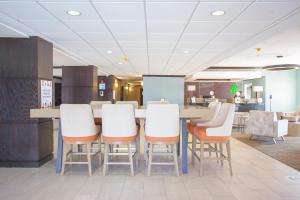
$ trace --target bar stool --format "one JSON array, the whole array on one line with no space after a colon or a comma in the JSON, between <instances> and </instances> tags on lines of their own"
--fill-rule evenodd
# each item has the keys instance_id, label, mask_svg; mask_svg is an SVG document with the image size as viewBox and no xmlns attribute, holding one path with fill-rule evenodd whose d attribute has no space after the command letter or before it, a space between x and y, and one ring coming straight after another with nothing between
<instances>
[{"instance_id":1,"label":"bar stool","mask_svg":"<svg viewBox=\"0 0 300 200\"><path fill-rule=\"evenodd\" d=\"M179 176L178 164L177 155L177 145L179 138L179 108L177 104L151 104L147 106L146 114L146 118L145 137L146 141L149 145L148 154L148 176L152 175L151 174L151 165L174 165L175 167L177 176ZM173 149L171 153L165 153L165 155L173 155L173 162L153 162L152 159L155 154L159 155L162 153L153 153L154 145L159 145L161 144L173 146Z\"/></svg>"},{"instance_id":2,"label":"bar stool","mask_svg":"<svg viewBox=\"0 0 300 200\"><path fill-rule=\"evenodd\" d=\"M102 107L102 105L106 104L110 104L113 102L109 101L91 101L90 104L92 108L93 112L95 109L101 109ZM101 126L102 122L101 118L95 118L95 124L99 126Z\"/></svg>"},{"instance_id":3,"label":"bar stool","mask_svg":"<svg viewBox=\"0 0 300 200\"><path fill-rule=\"evenodd\" d=\"M220 150L220 156L216 158L209 158L210 159L216 159L221 161L221 165L223 166L223 160L227 160L229 164L229 168L231 176L232 176L231 154L230 147L230 138L232 130L233 118L234 120L235 104L223 103L220 109L220 111L214 123L208 126L201 126L201 124L197 125L197 127L193 129L193 135L196 139L200 141L200 157L196 153L196 148L192 147L192 157L197 157L200 162L200 176L204 175L203 174L203 159L208 159L204 157L204 143L219 144ZM223 150L223 144L226 144L227 152L227 156L224 155Z\"/></svg>"},{"instance_id":4,"label":"bar stool","mask_svg":"<svg viewBox=\"0 0 300 200\"><path fill-rule=\"evenodd\" d=\"M129 104L133 106L135 108L133 109L138 109L138 102L136 101L116 101L116 104Z\"/></svg>"},{"instance_id":5,"label":"bar stool","mask_svg":"<svg viewBox=\"0 0 300 200\"><path fill-rule=\"evenodd\" d=\"M128 104L133 106L135 111L136 108L137 110L139 106L138 101L116 101L116 104ZM140 119L136 119L136 125L138 129L139 131L140 129ZM120 145L117 145L117 148L114 148L118 151L119 150L125 149L118 146ZM139 139L138 141L138 146L139 144Z\"/></svg>"},{"instance_id":6,"label":"bar stool","mask_svg":"<svg viewBox=\"0 0 300 200\"><path fill-rule=\"evenodd\" d=\"M209 104L209 108L212 114L208 118L200 119L194 119L190 121L187 125L188 132L192 134L192 140L191 145L192 143L192 147L191 149L189 146L189 148L192 152L192 148L193 148L196 148L197 143L196 140L193 135L194 131L192 130L198 126L196 125L201 126L210 126L210 125L215 123L215 119L216 120L220 110L222 103L220 102L214 101ZM208 150L210 157L213 150L216 154L216 157L218 157L218 151L217 144L214 144L214 148L210 143L205 143L205 145L209 147L205 148L205 151ZM192 156L192 165L194 165L194 158L196 158ZM198 144L200 144L199 142ZM217 161L218 163L218 160Z\"/></svg>"},{"instance_id":7,"label":"bar stool","mask_svg":"<svg viewBox=\"0 0 300 200\"><path fill-rule=\"evenodd\" d=\"M60 107L61 125L64 147L67 144L71 145L71 150L69 151L63 150L63 162L62 166L61 175L64 175L65 167L66 164L88 164L89 177L92 175L91 162L91 155L94 154L99 153L100 161L101 163L101 148L99 148L99 152L93 153L91 151L92 147L92 143L100 139L100 135L99 128L97 128L94 122L94 119L91 107L87 104L62 104ZM72 161L72 154L77 154L81 155L83 154L87 155L87 162L76 162ZM72 149L73 144L87 145L86 146L87 153L80 152L74 153ZM102 143L99 141L100 145Z\"/></svg>"},{"instance_id":8,"label":"bar stool","mask_svg":"<svg viewBox=\"0 0 300 200\"><path fill-rule=\"evenodd\" d=\"M137 132L138 132L135 121L135 115L133 106L128 104L105 104L102 108L102 135L105 146L104 158L103 175L104 177L106 174L106 170L108 165L130 165L131 175L134 176L133 159L134 156L138 156L139 150L137 142ZM113 156L115 155L128 155L129 158L129 162L113 162L108 160L108 156ZM114 145L119 145L124 144L128 145L128 153L116 152L110 152L114 148L109 148L109 146ZM132 144L136 142L136 151L135 155L133 154L132 149Z\"/></svg>"}]
</instances>

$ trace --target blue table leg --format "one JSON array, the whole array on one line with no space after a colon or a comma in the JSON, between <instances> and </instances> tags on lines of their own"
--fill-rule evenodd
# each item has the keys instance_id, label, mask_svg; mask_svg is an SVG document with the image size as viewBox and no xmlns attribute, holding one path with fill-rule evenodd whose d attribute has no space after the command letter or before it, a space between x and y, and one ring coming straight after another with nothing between
<instances>
[{"instance_id":1,"label":"blue table leg","mask_svg":"<svg viewBox=\"0 0 300 200\"><path fill-rule=\"evenodd\" d=\"M182 172L183 174L187 174L188 172L188 138L187 133L186 120L184 117L182 120Z\"/></svg>"},{"instance_id":2,"label":"blue table leg","mask_svg":"<svg viewBox=\"0 0 300 200\"><path fill-rule=\"evenodd\" d=\"M59 121L58 137L57 152L56 168L56 173L60 173L61 172L62 162L63 145L63 142L61 130L61 122Z\"/></svg>"}]
</instances>

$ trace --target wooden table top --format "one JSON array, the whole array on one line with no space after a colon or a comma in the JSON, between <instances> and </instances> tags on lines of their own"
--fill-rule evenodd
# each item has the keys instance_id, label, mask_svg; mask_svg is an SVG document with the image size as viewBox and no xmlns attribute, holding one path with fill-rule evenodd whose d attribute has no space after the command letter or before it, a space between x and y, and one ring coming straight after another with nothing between
<instances>
[{"instance_id":1,"label":"wooden table top","mask_svg":"<svg viewBox=\"0 0 300 200\"><path fill-rule=\"evenodd\" d=\"M180 118L188 118L186 119L199 118L206 117L210 115L211 115L211 111L208 108L204 107L186 106L182 106L184 107L180 107ZM56 108L38 109L30 109L30 117L33 118L60 118L60 111L58 107L54 107ZM142 107L140 108L135 110L135 114L136 118L145 118L146 116L146 109ZM93 109L94 117L97 118L101 118L102 114L101 109Z\"/></svg>"}]
</instances>

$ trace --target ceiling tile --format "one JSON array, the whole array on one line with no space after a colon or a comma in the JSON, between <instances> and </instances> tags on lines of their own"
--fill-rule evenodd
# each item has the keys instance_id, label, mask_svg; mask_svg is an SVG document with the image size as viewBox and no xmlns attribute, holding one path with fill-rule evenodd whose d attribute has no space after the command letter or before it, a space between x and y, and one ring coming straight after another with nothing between
<instances>
[{"instance_id":1,"label":"ceiling tile","mask_svg":"<svg viewBox=\"0 0 300 200\"><path fill-rule=\"evenodd\" d=\"M89 2L63 2L59 1L57 2L43 2L41 3L43 6L57 17L62 20L98 20L99 18L97 14ZM81 16L71 16L67 14L67 10L68 12L70 10L75 10L81 12Z\"/></svg>"},{"instance_id":2,"label":"ceiling tile","mask_svg":"<svg viewBox=\"0 0 300 200\"><path fill-rule=\"evenodd\" d=\"M17 32L9 28L3 24L0 23L0 37L18 37L23 38L24 36L24 35Z\"/></svg>"},{"instance_id":3,"label":"ceiling tile","mask_svg":"<svg viewBox=\"0 0 300 200\"><path fill-rule=\"evenodd\" d=\"M113 33L144 33L145 31L145 23L141 21L137 21L133 20L134 21L110 21L106 22L109 27Z\"/></svg>"},{"instance_id":4,"label":"ceiling tile","mask_svg":"<svg viewBox=\"0 0 300 200\"><path fill-rule=\"evenodd\" d=\"M267 27L273 23L269 21L259 21L255 22L245 21L237 21L235 22L234 22L224 29L222 33L237 34L245 34L252 35L259 32L263 30Z\"/></svg>"},{"instance_id":5,"label":"ceiling tile","mask_svg":"<svg viewBox=\"0 0 300 200\"><path fill-rule=\"evenodd\" d=\"M5 13L13 17L23 21L24 20L51 20L54 18L53 17L37 4L35 2L31 2L11 1L0 1L0 11Z\"/></svg>"},{"instance_id":6,"label":"ceiling tile","mask_svg":"<svg viewBox=\"0 0 300 200\"><path fill-rule=\"evenodd\" d=\"M189 18L196 4L195 2L149 2L146 4L147 20L150 21L181 21L186 22Z\"/></svg>"},{"instance_id":7,"label":"ceiling tile","mask_svg":"<svg viewBox=\"0 0 300 200\"><path fill-rule=\"evenodd\" d=\"M286 15L300 6L300 2L298 1L296 2L257 2L251 5L238 19L240 21L274 21Z\"/></svg>"},{"instance_id":8,"label":"ceiling tile","mask_svg":"<svg viewBox=\"0 0 300 200\"><path fill-rule=\"evenodd\" d=\"M105 21L124 20L144 20L144 9L143 2L101 2L97 3L93 3Z\"/></svg>"},{"instance_id":9,"label":"ceiling tile","mask_svg":"<svg viewBox=\"0 0 300 200\"><path fill-rule=\"evenodd\" d=\"M68 32L58 32L44 33L42 34L53 41L57 42L72 41L81 41L80 37L77 36L77 35L70 31L66 31Z\"/></svg>"},{"instance_id":10,"label":"ceiling tile","mask_svg":"<svg viewBox=\"0 0 300 200\"><path fill-rule=\"evenodd\" d=\"M52 21L25 21L24 24L25 24L31 28L41 33L51 33L64 32L68 32L71 30L66 27L66 26L59 22L55 20L50 20Z\"/></svg>"},{"instance_id":11,"label":"ceiling tile","mask_svg":"<svg viewBox=\"0 0 300 200\"><path fill-rule=\"evenodd\" d=\"M111 35L107 32L106 33L102 32L79 32L78 34L86 40L93 43L96 42L114 42L114 41Z\"/></svg>"},{"instance_id":12,"label":"ceiling tile","mask_svg":"<svg viewBox=\"0 0 300 200\"><path fill-rule=\"evenodd\" d=\"M196 11L193 16L192 20L207 21L229 21L233 19L241 13L250 3L248 2L205 2L205 3L201 1ZM211 15L212 12L217 10L221 10L225 11L225 15L221 16L215 16Z\"/></svg>"},{"instance_id":13,"label":"ceiling tile","mask_svg":"<svg viewBox=\"0 0 300 200\"><path fill-rule=\"evenodd\" d=\"M179 35L182 31L186 23L184 22L172 22L152 21L148 21L148 33L151 34L175 34Z\"/></svg>"},{"instance_id":14,"label":"ceiling tile","mask_svg":"<svg viewBox=\"0 0 300 200\"><path fill-rule=\"evenodd\" d=\"M225 26L226 26L227 22L207 21L208 22L202 21L192 21L187 28L186 33L190 33L207 34L215 34L222 30Z\"/></svg>"},{"instance_id":15,"label":"ceiling tile","mask_svg":"<svg viewBox=\"0 0 300 200\"><path fill-rule=\"evenodd\" d=\"M102 21L100 20L66 20L64 21L73 31L78 32L107 32L107 30Z\"/></svg>"}]
</instances>

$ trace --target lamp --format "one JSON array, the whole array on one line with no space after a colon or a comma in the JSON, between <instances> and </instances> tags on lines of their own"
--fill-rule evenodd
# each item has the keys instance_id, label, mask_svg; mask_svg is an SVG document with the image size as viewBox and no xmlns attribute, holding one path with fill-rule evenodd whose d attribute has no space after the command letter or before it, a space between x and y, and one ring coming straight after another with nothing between
<instances>
[{"instance_id":1,"label":"lamp","mask_svg":"<svg viewBox=\"0 0 300 200\"><path fill-rule=\"evenodd\" d=\"M261 92L263 92L263 86L253 86L253 91L256 92L256 96L257 100L258 103L262 103L263 101L260 95Z\"/></svg>"},{"instance_id":2,"label":"lamp","mask_svg":"<svg viewBox=\"0 0 300 200\"><path fill-rule=\"evenodd\" d=\"M188 85L187 87L187 91L188 91L192 94L188 95L191 96L187 98L187 101L191 100L192 104L193 103L196 101L194 99L196 98L193 96L193 92L196 91L196 85Z\"/></svg>"}]
</instances>

